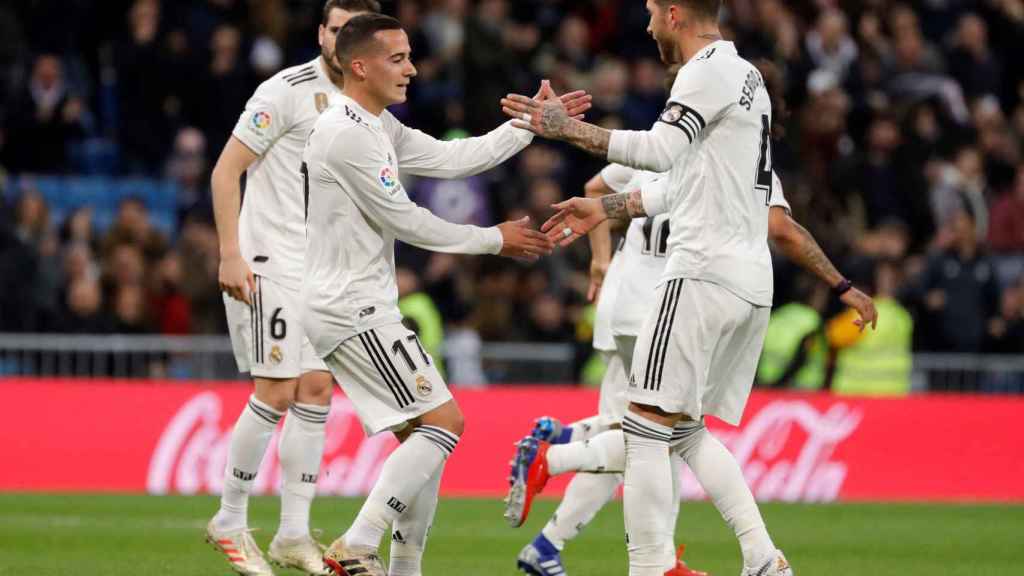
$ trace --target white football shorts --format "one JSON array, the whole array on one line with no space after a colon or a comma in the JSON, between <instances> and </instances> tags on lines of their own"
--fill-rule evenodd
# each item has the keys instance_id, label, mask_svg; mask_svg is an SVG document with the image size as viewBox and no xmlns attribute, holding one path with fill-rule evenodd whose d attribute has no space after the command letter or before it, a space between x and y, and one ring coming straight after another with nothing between
<instances>
[{"instance_id":1,"label":"white football shorts","mask_svg":"<svg viewBox=\"0 0 1024 576\"><path fill-rule=\"evenodd\" d=\"M424 414L452 400L452 396L439 372L433 359L425 350L414 333L399 322L364 331L344 341L324 360L356 411L368 436L387 430L398 430L404 427L406 422Z\"/></svg>"},{"instance_id":2,"label":"white football shorts","mask_svg":"<svg viewBox=\"0 0 1024 576\"><path fill-rule=\"evenodd\" d=\"M255 279L256 290L252 295L252 306L223 294L226 316L234 354L240 372L248 372L254 377L280 379L296 378L309 371L328 371L327 366L316 354L303 329L299 319L300 307L299 292L290 290L271 280L257 275Z\"/></svg>"},{"instance_id":3,"label":"white football shorts","mask_svg":"<svg viewBox=\"0 0 1024 576\"><path fill-rule=\"evenodd\" d=\"M696 420L708 415L715 416L730 424L738 425L751 390L769 319L770 308L753 305L717 284L690 279L676 278L658 287L654 307L649 313L636 343L627 393L629 401L640 404L656 406L670 413L682 413Z\"/></svg>"}]
</instances>

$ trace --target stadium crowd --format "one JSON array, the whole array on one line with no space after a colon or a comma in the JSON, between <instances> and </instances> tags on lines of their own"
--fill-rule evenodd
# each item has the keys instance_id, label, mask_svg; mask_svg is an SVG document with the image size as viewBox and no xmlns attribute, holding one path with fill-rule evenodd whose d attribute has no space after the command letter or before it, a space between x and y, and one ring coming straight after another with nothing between
<instances>
[{"instance_id":1,"label":"stadium crowd","mask_svg":"<svg viewBox=\"0 0 1024 576\"><path fill-rule=\"evenodd\" d=\"M317 0L73 1L17 0L0 5L0 168L4 207L0 219L0 324L3 332L148 333L213 333L226 331L217 280L218 245L211 214L209 171L255 86L282 68L316 57ZM764 60L788 102L784 134L775 134L774 161L797 219L813 232L842 271L907 314L906 337L916 351L1024 353L1024 104L1024 0L867 1L825 0L729 0L723 28L746 58ZM382 4L407 27L419 73L406 104L392 111L405 122L435 135L452 138L485 132L503 121L498 99L510 92L526 92L549 77L558 91L585 88L595 96L589 121L608 127L647 129L664 106L663 67L645 30L647 16L641 0L403 0ZM491 341L590 342L592 314L586 299L590 255L584 241L532 266L399 249L403 295L415 294L423 316ZM414 199L449 220L483 225L527 215L543 222L552 202L576 194L603 163L565 146L539 140L507 165L482 176L454 182L408 181ZM99 226L89 204L62 206L60 219L50 216L58 199L42 194L35 183L55 175L69 180L85 175L165 179L177 190L166 229L158 227L143 196L122 197L108 226ZM802 302L824 319L842 312L779 256L776 261L776 303Z\"/></svg>"}]
</instances>

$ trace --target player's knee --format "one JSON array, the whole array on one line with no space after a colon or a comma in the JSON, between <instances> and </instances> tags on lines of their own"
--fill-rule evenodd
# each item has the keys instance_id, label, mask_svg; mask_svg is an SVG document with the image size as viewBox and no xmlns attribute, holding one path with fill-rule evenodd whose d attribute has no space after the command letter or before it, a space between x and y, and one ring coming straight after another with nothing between
<instances>
[{"instance_id":1,"label":"player's knee","mask_svg":"<svg viewBox=\"0 0 1024 576\"><path fill-rule=\"evenodd\" d=\"M330 403L333 390L333 376L328 372L315 371L304 374L299 381L296 398L299 403L324 406Z\"/></svg>"},{"instance_id":2,"label":"player's knee","mask_svg":"<svg viewBox=\"0 0 1024 576\"><path fill-rule=\"evenodd\" d=\"M461 410L453 400L425 414L419 419L419 423L426 425L440 427L457 436L462 436L465 428L465 420Z\"/></svg>"},{"instance_id":3,"label":"player's knee","mask_svg":"<svg viewBox=\"0 0 1024 576\"><path fill-rule=\"evenodd\" d=\"M296 379L277 379L255 378L255 393L256 398L265 404L280 412L285 412L295 400L297 381Z\"/></svg>"}]
</instances>

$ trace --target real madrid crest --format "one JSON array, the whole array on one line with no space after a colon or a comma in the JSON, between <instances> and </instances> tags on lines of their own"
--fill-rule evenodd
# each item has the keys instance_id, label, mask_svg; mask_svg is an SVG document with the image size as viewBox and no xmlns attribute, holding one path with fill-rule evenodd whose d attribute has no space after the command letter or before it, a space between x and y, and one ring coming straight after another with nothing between
<instances>
[{"instance_id":1,"label":"real madrid crest","mask_svg":"<svg viewBox=\"0 0 1024 576\"><path fill-rule=\"evenodd\" d=\"M418 395L422 397L428 397L432 392L433 388L431 383L426 377L422 375L418 375L416 379L416 390Z\"/></svg>"},{"instance_id":2,"label":"real madrid crest","mask_svg":"<svg viewBox=\"0 0 1024 576\"><path fill-rule=\"evenodd\" d=\"M329 105L329 101L328 97L326 93L319 92L314 94L315 106L318 112L318 113L322 113L327 109Z\"/></svg>"},{"instance_id":3,"label":"real madrid crest","mask_svg":"<svg viewBox=\"0 0 1024 576\"><path fill-rule=\"evenodd\" d=\"M278 345L273 345L270 354L270 359L272 364L276 365L280 364L283 359L283 353Z\"/></svg>"}]
</instances>

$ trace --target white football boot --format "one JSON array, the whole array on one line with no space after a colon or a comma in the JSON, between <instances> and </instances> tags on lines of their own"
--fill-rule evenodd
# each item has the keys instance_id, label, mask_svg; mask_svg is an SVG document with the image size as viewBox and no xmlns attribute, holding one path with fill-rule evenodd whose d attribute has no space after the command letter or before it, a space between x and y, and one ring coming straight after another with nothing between
<instances>
[{"instance_id":1,"label":"white football boot","mask_svg":"<svg viewBox=\"0 0 1024 576\"><path fill-rule=\"evenodd\" d=\"M774 556L761 566L753 568L745 567L740 576L793 576L794 573L788 562L780 550L776 550Z\"/></svg>"},{"instance_id":2,"label":"white football boot","mask_svg":"<svg viewBox=\"0 0 1024 576\"><path fill-rule=\"evenodd\" d=\"M271 563L282 568L293 568L313 576L329 576L330 572L323 561L323 554L326 548L309 535L294 539L275 536L268 549L267 555Z\"/></svg>"},{"instance_id":3,"label":"white football boot","mask_svg":"<svg viewBox=\"0 0 1024 576\"><path fill-rule=\"evenodd\" d=\"M217 531L212 521L208 525L206 531L206 541L225 557L234 571L243 576L273 576L273 571L263 555L251 534L251 530L247 528L225 532Z\"/></svg>"},{"instance_id":4,"label":"white football boot","mask_svg":"<svg viewBox=\"0 0 1024 576\"><path fill-rule=\"evenodd\" d=\"M323 561L335 576L388 576L382 564L377 549L370 547L347 547L344 542L343 537L339 537L331 545L323 555Z\"/></svg>"}]
</instances>

